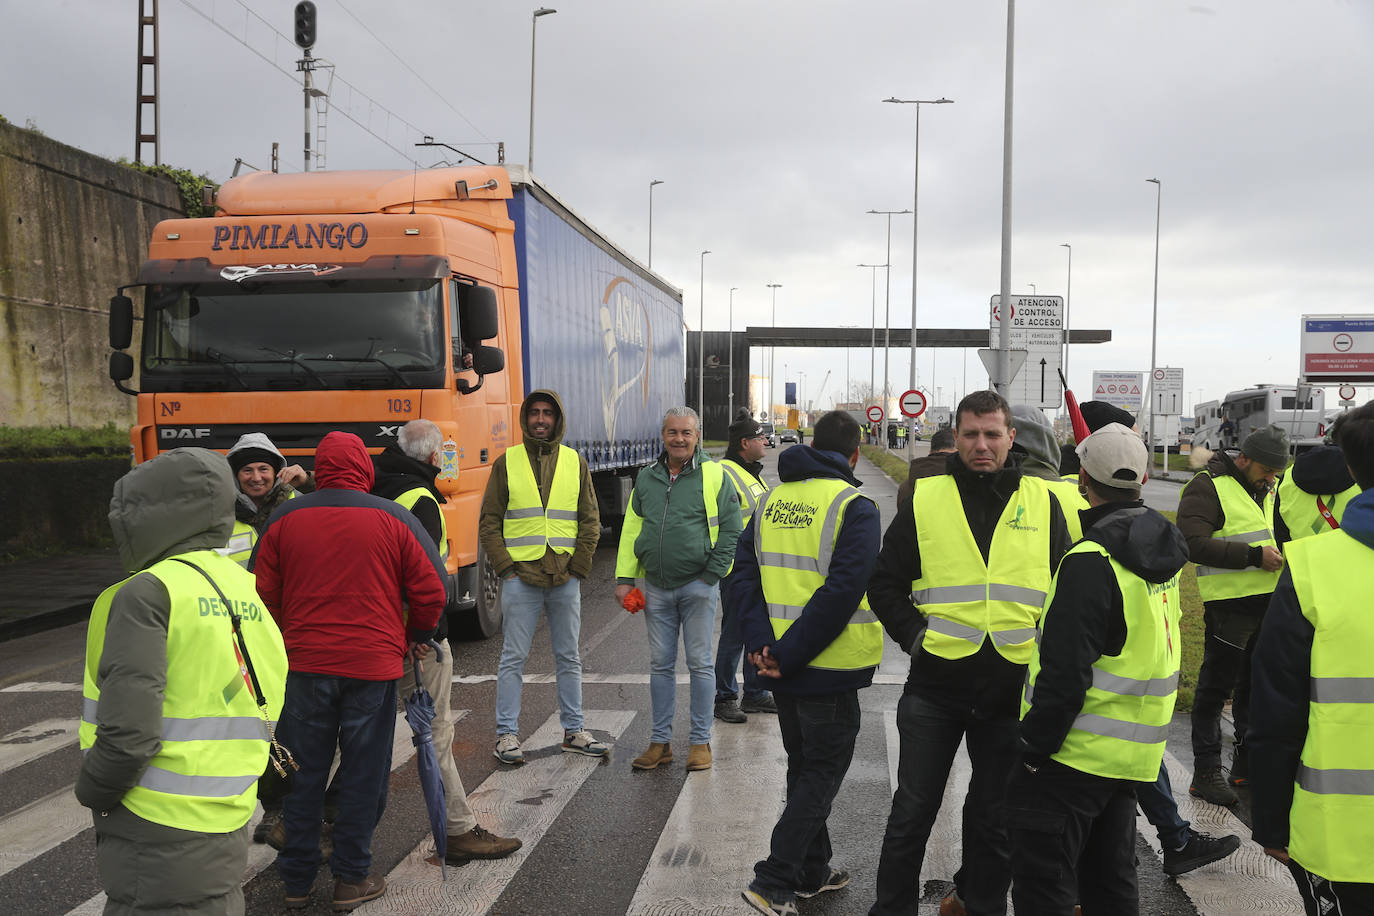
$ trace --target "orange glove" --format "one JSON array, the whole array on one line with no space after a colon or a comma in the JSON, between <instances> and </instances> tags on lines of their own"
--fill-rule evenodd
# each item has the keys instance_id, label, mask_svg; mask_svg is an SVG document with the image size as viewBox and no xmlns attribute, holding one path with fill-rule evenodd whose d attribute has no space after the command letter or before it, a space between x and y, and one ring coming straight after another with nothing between
<instances>
[{"instance_id":1,"label":"orange glove","mask_svg":"<svg viewBox=\"0 0 1374 916\"><path fill-rule=\"evenodd\" d=\"M624 609L633 614L643 610L645 606L645 599L641 590L636 587L632 589L626 596L623 602Z\"/></svg>"}]
</instances>

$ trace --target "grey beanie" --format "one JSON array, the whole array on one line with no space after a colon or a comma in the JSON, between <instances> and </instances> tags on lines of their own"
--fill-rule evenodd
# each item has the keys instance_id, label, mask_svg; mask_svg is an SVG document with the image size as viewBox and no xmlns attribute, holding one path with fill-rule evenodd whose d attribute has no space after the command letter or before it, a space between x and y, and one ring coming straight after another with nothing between
<instances>
[{"instance_id":1,"label":"grey beanie","mask_svg":"<svg viewBox=\"0 0 1374 916\"><path fill-rule=\"evenodd\" d=\"M1272 424L1255 430L1246 437L1240 447L1241 453L1246 457L1272 468L1285 469L1289 462L1289 435L1281 426Z\"/></svg>"}]
</instances>

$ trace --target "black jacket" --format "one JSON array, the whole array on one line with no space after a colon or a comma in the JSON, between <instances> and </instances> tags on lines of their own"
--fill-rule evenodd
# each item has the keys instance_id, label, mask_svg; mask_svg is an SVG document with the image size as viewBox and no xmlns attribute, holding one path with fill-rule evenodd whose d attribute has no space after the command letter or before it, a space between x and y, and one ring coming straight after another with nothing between
<instances>
[{"instance_id":1,"label":"black jacket","mask_svg":"<svg viewBox=\"0 0 1374 916\"><path fill-rule=\"evenodd\" d=\"M442 534L439 506L446 503L446 499L438 490L434 482L440 468L409 457L397 445L387 445L383 452L373 457L375 479L371 494L394 501L402 494L418 486L426 488L435 497L438 505L425 499L418 499L410 511L428 534L438 550L443 550L440 542ZM441 614L435 638L441 642L448 636L448 614ZM445 576L448 603L452 603L454 597L450 577Z\"/></svg>"},{"instance_id":2,"label":"black jacket","mask_svg":"<svg viewBox=\"0 0 1374 916\"><path fill-rule=\"evenodd\" d=\"M944 697L986 715L1015 715L1026 666L1007 661L996 650L991 639L986 639L977 654L954 662L920 650L913 653L925 627L925 618L910 601L911 583L920 576L921 563L916 536L915 524L947 525L943 519L916 520L911 500L898 503L896 516L884 535L883 544L868 590L870 605L891 638L913 656L905 692ZM965 518L986 562L996 524L1012 493L1020 486L1021 475L1018 456L1009 456L1006 466L994 472L973 472L954 454L949 455L947 469L957 482ZM1062 508L1051 492L1048 568L1053 570L1071 543Z\"/></svg>"},{"instance_id":3,"label":"black jacket","mask_svg":"<svg viewBox=\"0 0 1374 916\"><path fill-rule=\"evenodd\" d=\"M1041 620L1040 670L1036 680L1033 703L1020 723L1020 737L1027 762L1042 762L1059 750L1081 708L1092 679L1092 666L1100 657L1120 655L1128 635L1122 594L1110 561L1098 554L1073 554L1063 559L1055 575L1055 596ZM1176 526L1138 501L1110 503L1081 511L1085 539L1102 545L1115 560L1149 583L1164 583L1177 575L1188 561L1187 541ZM1179 634L1174 633L1175 649L1180 648Z\"/></svg>"}]
</instances>

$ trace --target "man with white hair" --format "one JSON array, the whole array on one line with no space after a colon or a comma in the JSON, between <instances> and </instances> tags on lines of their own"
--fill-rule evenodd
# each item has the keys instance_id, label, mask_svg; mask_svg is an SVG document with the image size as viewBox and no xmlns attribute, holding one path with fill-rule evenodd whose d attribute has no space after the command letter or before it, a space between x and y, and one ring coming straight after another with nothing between
<instances>
[{"instance_id":1,"label":"man with white hair","mask_svg":"<svg viewBox=\"0 0 1374 916\"><path fill-rule=\"evenodd\" d=\"M680 631L690 675L690 744L687 771L711 768L710 738L714 706L715 680L712 647L717 582L730 571L742 523L736 487L725 485L723 467L700 450L700 422L696 411L686 406L669 408L661 425L664 450L656 461L639 472L618 545L616 598L623 605L638 577L645 580L645 616L651 655L650 689L653 722L648 750L632 761L632 768L646 771L672 762L670 740L675 702L675 668Z\"/></svg>"}]
</instances>

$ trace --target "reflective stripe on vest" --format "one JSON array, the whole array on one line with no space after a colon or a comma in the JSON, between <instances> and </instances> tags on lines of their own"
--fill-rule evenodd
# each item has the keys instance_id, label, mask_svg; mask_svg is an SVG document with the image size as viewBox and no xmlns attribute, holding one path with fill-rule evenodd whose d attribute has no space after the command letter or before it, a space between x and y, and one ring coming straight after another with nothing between
<instances>
[{"instance_id":1,"label":"reflective stripe on vest","mask_svg":"<svg viewBox=\"0 0 1374 916\"><path fill-rule=\"evenodd\" d=\"M1368 660L1374 649L1374 617L1367 612L1374 602L1374 550L1340 529L1329 534L1292 541L1284 549L1301 612L1314 629L1310 663L1310 689L1307 731L1290 811L1290 855L1308 870L1332 881L1374 883L1374 751L1374 681Z\"/></svg>"},{"instance_id":2,"label":"reflective stripe on vest","mask_svg":"<svg viewBox=\"0 0 1374 916\"><path fill-rule=\"evenodd\" d=\"M440 527L440 542L437 546L441 559L446 561L449 555L449 542L446 523L442 507L434 495L428 488L421 486L406 491L395 498L395 502L413 513L414 506L422 499L427 499L433 502L438 512Z\"/></svg>"},{"instance_id":3,"label":"reflective stripe on vest","mask_svg":"<svg viewBox=\"0 0 1374 916\"><path fill-rule=\"evenodd\" d=\"M236 655L231 622L214 589L199 573L172 558L145 570L165 586L170 603L166 640L167 677L163 693L160 749L140 778L120 802L132 812L152 822L197 832L228 833L247 823L257 803L255 785L267 763L267 729ZM284 697L287 662L281 633L257 596L253 576L219 553L207 550L180 555L209 574L235 606L261 687L268 702L267 718L278 719ZM97 744L100 691L97 680L111 605L126 579L103 592L92 609L88 632L79 741L83 752Z\"/></svg>"},{"instance_id":4,"label":"reflective stripe on vest","mask_svg":"<svg viewBox=\"0 0 1374 916\"><path fill-rule=\"evenodd\" d=\"M731 459L722 459L719 463L722 469L731 480L740 498L741 512L741 530L747 526L755 511L760 497L768 491L768 487L746 469Z\"/></svg>"},{"instance_id":5,"label":"reflective stripe on vest","mask_svg":"<svg viewBox=\"0 0 1374 916\"><path fill-rule=\"evenodd\" d=\"M927 652L954 661L974 654L989 634L999 654L1018 665L1027 662L1049 585L1050 497L1046 481L1024 477L997 522L986 564L966 520L955 477L948 475L922 479L912 495L922 576L912 583L911 600L928 619L922 646Z\"/></svg>"},{"instance_id":6,"label":"reflective stripe on vest","mask_svg":"<svg viewBox=\"0 0 1374 916\"><path fill-rule=\"evenodd\" d=\"M1266 493L1262 506L1256 503L1237 479L1230 475L1212 476L1224 519L1223 526L1211 535L1214 540L1257 546L1276 545L1272 530L1273 492ZM1205 602L1272 593L1281 572L1251 567L1235 569L1197 565L1196 570L1199 590ZM1198 476L1210 473L1203 470Z\"/></svg>"},{"instance_id":7,"label":"reflective stripe on vest","mask_svg":"<svg viewBox=\"0 0 1374 916\"><path fill-rule=\"evenodd\" d=\"M236 519L231 537L225 547L215 548L215 552L232 560L242 567L246 568L254 547L258 539L256 530L245 522Z\"/></svg>"},{"instance_id":8,"label":"reflective stripe on vest","mask_svg":"<svg viewBox=\"0 0 1374 916\"><path fill-rule=\"evenodd\" d=\"M781 484L762 499L756 519L754 543L764 598L775 638L780 638L801 616L813 593L825 584L846 508L855 498L864 498L855 487L834 478L818 478ZM808 667L827 670L857 670L876 666L881 660L883 632L864 595L841 634L808 663Z\"/></svg>"},{"instance_id":9,"label":"reflective stripe on vest","mask_svg":"<svg viewBox=\"0 0 1374 916\"><path fill-rule=\"evenodd\" d=\"M578 529L578 503L580 492L580 461L576 451L566 446L558 446L555 468L549 492L548 507L544 506L534 476L527 449L522 443L506 450L506 468L509 496L503 526L505 545L512 559L526 562L540 559L547 549L562 554L570 554L575 551Z\"/></svg>"},{"instance_id":10,"label":"reflective stripe on vest","mask_svg":"<svg viewBox=\"0 0 1374 916\"><path fill-rule=\"evenodd\" d=\"M1161 584L1147 582L1124 567L1096 542L1082 540L1065 555L1096 554L1108 559L1120 591L1127 634L1119 655L1099 657L1092 665L1092 684L1085 693L1080 710L1054 758L1069 767L1106 778L1152 781L1157 778L1173 712L1179 675L1179 576ZM1035 683L1040 671L1040 649L1047 627L1053 639L1076 639L1077 633L1060 634L1056 631L1053 604L1055 589L1052 585L1030 663L1020 711L1023 718L1033 704Z\"/></svg>"},{"instance_id":11,"label":"reflective stripe on vest","mask_svg":"<svg viewBox=\"0 0 1374 916\"><path fill-rule=\"evenodd\" d=\"M1294 470L1290 468L1279 480L1277 488L1277 499L1278 511L1286 526L1291 540L1320 534L1335 530L1321 513L1316 502L1320 497L1338 526L1346 506L1361 491L1356 484L1339 493L1331 494L1314 494L1303 491L1292 479Z\"/></svg>"}]
</instances>

